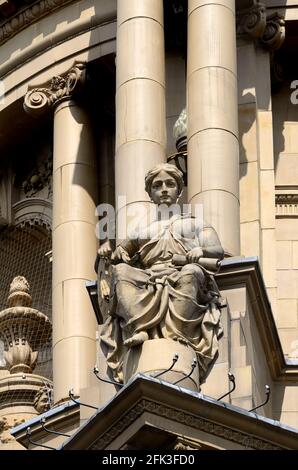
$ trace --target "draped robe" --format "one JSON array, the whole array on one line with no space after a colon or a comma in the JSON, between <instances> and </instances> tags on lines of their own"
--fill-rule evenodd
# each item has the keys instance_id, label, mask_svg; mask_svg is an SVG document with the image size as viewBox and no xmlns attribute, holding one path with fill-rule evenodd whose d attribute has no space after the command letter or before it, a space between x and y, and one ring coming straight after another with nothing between
<instances>
[{"instance_id":1,"label":"draped robe","mask_svg":"<svg viewBox=\"0 0 298 470\"><path fill-rule=\"evenodd\" d=\"M149 240L139 239L133 240L134 252L137 253L138 267L123 263L113 266L110 290L110 310L109 315L102 328L100 339L106 352L107 362L112 371L116 381L123 382L123 376L122 369L124 356L128 348L123 344L125 340L140 332L146 331L150 339L164 338L185 342L191 346L196 353L199 366L200 382L204 381L218 354L218 341L222 334L222 330L220 322L219 293L212 274L196 263L187 264L182 267L172 265L172 258L174 254L185 255L192 249L201 245L198 236L191 236L187 233L181 234L179 223L183 218L175 216L160 228L158 233ZM178 220L178 228L174 225ZM194 220L189 218L190 222Z\"/></svg>"}]
</instances>

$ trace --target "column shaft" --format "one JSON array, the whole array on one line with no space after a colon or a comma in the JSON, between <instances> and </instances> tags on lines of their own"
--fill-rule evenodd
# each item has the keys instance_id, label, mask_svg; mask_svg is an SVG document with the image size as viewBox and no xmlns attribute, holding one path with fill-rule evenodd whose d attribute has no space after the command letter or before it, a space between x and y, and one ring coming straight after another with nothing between
<instances>
[{"instance_id":1,"label":"column shaft","mask_svg":"<svg viewBox=\"0 0 298 470\"><path fill-rule=\"evenodd\" d=\"M148 197L144 190L144 177L146 172L155 165L164 161L165 157L166 134L165 115L165 70L164 47L163 6L163 0L118 0L117 60L116 121L116 150L115 169L116 203L119 210L121 206L116 196L126 196L126 204L148 201ZM125 202L121 205L125 206Z\"/></svg>"},{"instance_id":2,"label":"column shaft","mask_svg":"<svg viewBox=\"0 0 298 470\"><path fill-rule=\"evenodd\" d=\"M66 399L69 389L73 388L76 395L89 384L89 380L95 361L95 340L96 324L93 310L85 285L86 280L94 279L93 267L97 249L97 242L95 234L95 216L96 184L95 151L88 117L85 111L73 101L67 100L57 106L54 117L53 218L53 350L54 394L55 402Z\"/></svg>"},{"instance_id":3,"label":"column shaft","mask_svg":"<svg viewBox=\"0 0 298 470\"><path fill-rule=\"evenodd\" d=\"M235 10L234 0L205 1L201 0L189 0L188 23L188 71L187 75L188 137L188 197L192 205L203 204L204 219L215 227L227 254L238 255L240 250L239 221L239 164L237 86L236 53Z\"/></svg>"}]
</instances>

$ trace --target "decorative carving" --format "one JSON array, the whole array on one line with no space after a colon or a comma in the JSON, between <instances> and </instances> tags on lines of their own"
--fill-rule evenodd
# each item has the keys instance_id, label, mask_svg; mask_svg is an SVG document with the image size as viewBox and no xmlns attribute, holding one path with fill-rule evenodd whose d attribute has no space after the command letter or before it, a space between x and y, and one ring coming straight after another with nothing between
<instances>
[{"instance_id":1,"label":"decorative carving","mask_svg":"<svg viewBox=\"0 0 298 470\"><path fill-rule=\"evenodd\" d=\"M25 422L25 419L19 419L11 417L12 416L8 417L2 416L0 419L0 441L2 444L6 444L10 442L15 442L15 438L10 434L9 430L13 427L17 426Z\"/></svg>"},{"instance_id":2,"label":"decorative carving","mask_svg":"<svg viewBox=\"0 0 298 470\"><path fill-rule=\"evenodd\" d=\"M11 284L8 300L8 308L0 312L0 338L4 343L4 356L9 370L11 374L21 372L32 373L36 363L38 354L38 350L42 345L47 343L51 336L51 323L47 316L37 310L30 308L32 301L29 291L29 285L26 279L21 276L17 276Z\"/></svg>"},{"instance_id":3,"label":"decorative carving","mask_svg":"<svg viewBox=\"0 0 298 470\"><path fill-rule=\"evenodd\" d=\"M32 298L30 294L29 295L30 288L29 284L25 277L21 276L16 276L13 280L11 284L8 299L8 307L27 306L31 306L32 302Z\"/></svg>"},{"instance_id":4,"label":"decorative carving","mask_svg":"<svg viewBox=\"0 0 298 470\"><path fill-rule=\"evenodd\" d=\"M237 34L240 35L246 34L255 39L260 37L264 34L266 26L266 9L265 5L257 0L253 0L252 6L248 8L241 10L237 12Z\"/></svg>"},{"instance_id":5,"label":"decorative carving","mask_svg":"<svg viewBox=\"0 0 298 470\"><path fill-rule=\"evenodd\" d=\"M281 450L282 448L273 444L270 442L230 428L224 425L217 424L202 417L198 418L191 414L145 399L142 399L131 409L113 426L103 434L99 438L92 446L90 450L103 450L132 423L140 416L147 411L152 413L192 427L195 429L201 430L214 435L222 437L230 441L235 442L246 447L249 439L249 448L260 450Z\"/></svg>"},{"instance_id":6,"label":"decorative carving","mask_svg":"<svg viewBox=\"0 0 298 470\"><path fill-rule=\"evenodd\" d=\"M187 451L200 450L203 446L198 442L192 439L180 436L178 436L173 447L174 451Z\"/></svg>"},{"instance_id":7,"label":"decorative carving","mask_svg":"<svg viewBox=\"0 0 298 470\"><path fill-rule=\"evenodd\" d=\"M266 15L266 6L258 0L252 0L252 5L248 8L237 11L237 35L247 35L254 39L258 39L260 44L271 50L275 50L281 47L285 37L285 22L283 17L277 12L272 14Z\"/></svg>"},{"instance_id":8,"label":"decorative carving","mask_svg":"<svg viewBox=\"0 0 298 470\"><path fill-rule=\"evenodd\" d=\"M75 93L80 91L85 80L85 64L79 62L74 64L70 70L60 76L56 76L47 84L38 88L33 88L26 93L24 101L24 107L25 111L37 117L48 109L62 101L71 97Z\"/></svg>"},{"instance_id":9,"label":"decorative carving","mask_svg":"<svg viewBox=\"0 0 298 470\"><path fill-rule=\"evenodd\" d=\"M38 163L36 166L27 177L27 179L22 182L22 189L27 197L31 197L40 192L43 188L48 187L48 200L52 195L52 155L49 156L51 157Z\"/></svg>"},{"instance_id":10,"label":"decorative carving","mask_svg":"<svg viewBox=\"0 0 298 470\"><path fill-rule=\"evenodd\" d=\"M176 146L178 152L183 151L185 151L187 146L187 112L185 107L181 112L177 120L174 125L173 130L173 137L175 138Z\"/></svg>"},{"instance_id":11,"label":"decorative carving","mask_svg":"<svg viewBox=\"0 0 298 470\"><path fill-rule=\"evenodd\" d=\"M3 21L0 27L0 46L19 32L48 14L72 2L74 0L41 0L37 1L33 4L29 5L25 8L23 8L19 11L12 17Z\"/></svg>"},{"instance_id":12,"label":"decorative carving","mask_svg":"<svg viewBox=\"0 0 298 470\"><path fill-rule=\"evenodd\" d=\"M275 197L276 212L276 216L277 218L288 217L286 218L293 217L298 217L298 193L294 194L277 194Z\"/></svg>"},{"instance_id":13,"label":"decorative carving","mask_svg":"<svg viewBox=\"0 0 298 470\"><path fill-rule=\"evenodd\" d=\"M45 384L37 393L34 399L34 407L39 414L43 413L50 409L52 404L52 394L53 390L51 385Z\"/></svg>"},{"instance_id":14,"label":"decorative carving","mask_svg":"<svg viewBox=\"0 0 298 470\"><path fill-rule=\"evenodd\" d=\"M52 383L47 380L43 377L33 374L9 374L0 378L0 410L6 410L5 413L10 421L7 425L10 428L22 423L14 422L16 421L11 417L18 417L18 411L21 406L21 417L26 413L26 417L22 422L36 415L36 411L42 412L42 404L39 399L45 403L45 398L39 391L44 388L46 383L51 391ZM0 429L1 427L1 418L0 419ZM2 437L0 430L0 438ZM36 405L38 409L35 408Z\"/></svg>"},{"instance_id":15,"label":"decorative carving","mask_svg":"<svg viewBox=\"0 0 298 470\"><path fill-rule=\"evenodd\" d=\"M266 22L266 27L264 32L260 40L261 44L262 44L271 50L276 50L280 48L284 41L285 37L285 22L283 17L277 12L273 14L268 16Z\"/></svg>"},{"instance_id":16,"label":"decorative carving","mask_svg":"<svg viewBox=\"0 0 298 470\"><path fill-rule=\"evenodd\" d=\"M31 198L24 199L14 204L12 208L14 221L14 226L37 226L44 227L47 231L51 231L52 219L52 203L45 199L35 197Z\"/></svg>"},{"instance_id":17,"label":"decorative carving","mask_svg":"<svg viewBox=\"0 0 298 470\"><path fill-rule=\"evenodd\" d=\"M221 298L211 271L216 271L218 264L224 253L215 230L200 219L185 215L178 215L176 202L183 188L182 174L173 164L160 164L148 172L145 179L145 189L156 206L155 216L148 225L141 227L139 233L132 238L128 237L116 249L111 256L112 250L107 243L99 249L99 258L112 258L110 290L102 283L106 276L99 262L99 296L108 296L108 315L102 328L101 341L107 351L107 363L114 375L115 380L123 382L123 364L128 350L149 340L167 339L171 342L175 339L188 346L192 356L197 358L201 383L205 380L218 355L218 342L222 334L220 319Z\"/></svg>"}]
</instances>

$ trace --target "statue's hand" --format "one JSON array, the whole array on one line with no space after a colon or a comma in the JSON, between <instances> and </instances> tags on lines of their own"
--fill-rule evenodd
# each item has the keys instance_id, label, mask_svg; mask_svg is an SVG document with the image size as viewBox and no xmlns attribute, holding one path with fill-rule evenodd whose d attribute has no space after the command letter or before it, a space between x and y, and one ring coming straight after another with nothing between
<instances>
[{"instance_id":1,"label":"statue's hand","mask_svg":"<svg viewBox=\"0 0 298 470\"><path fill-rule=\"evenodd\" d=\"M130 260L131 260L129 255L127 251L121 246L118 246L115 250L112 255L111 260L114 263L112 264L117 264L123 262L129 264Z\"/></svg>"},{"instance_id":2,"label":"statue's hand","mask_svg":"<svg viewBox=\"0 0 298 470\"><path fill-rule=\"evenodd\" d=\"M197 247L188 252L186 256L189 263L199 263L199 260L202 256L203 258L203 251L201 247Z\"/></svg>"},{"instance_id":3,"label":"statue's hand","mask_svg":"<svg viewBox=\"0 0 298 470\"><path fill-rule=\"evenodd\" d=\"M107 241L102 244L98 250L98 256L101 258L110 258L112 254L112 250L109 239Z\"/></svg>"}]
</instances>

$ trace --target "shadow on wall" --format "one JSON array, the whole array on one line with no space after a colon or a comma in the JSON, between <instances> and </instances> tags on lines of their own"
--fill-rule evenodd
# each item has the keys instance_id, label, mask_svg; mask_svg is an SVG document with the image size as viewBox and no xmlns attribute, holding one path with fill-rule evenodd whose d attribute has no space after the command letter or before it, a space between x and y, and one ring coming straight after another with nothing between
<instances>
[{"instance_id":1,"label":"shadow on wall","mask_svg":"<svg viewBox=\"0 0 298 470\"><path fill-rule=\"evenodd\" d=\"M239 160L240 164L248 162L248 158L246 152L244 141L246 134L250 131L256 120L256 108L255 97L251 93L247 93L242 97L246 104L239 106L238 114L239 134ZM247 168L244 164L242 166L244 170L240 172L240 180L247 172Z\"/></svg>"},{"instance_id":2,"label":"shadow on wall","mask_svg":"<svg viewBox=\"0 0 298 470\"><path fill-rule=\"evenodd\" d=\"M37 52L42 53L60 43L61 39L61 32L69 31L68 37L72 38L76 35L86 31L93 31L94 26L105 23L115 18L116 6L116 0L82 0L78 1L70 0L64 0L64 6L61 6L62 1L57 2L59 6L56 8L52 7L54 2L50 2L50 8L44 12L32 14L32 5L23 11L26 18L25 22L22 14L18 13L9 19L7 24L4 23L5 36L7 37L7 31L18 31L17 34L8 35L8 39L1 48L0 55L0 63L2 64L15 56L16 52L21 53L31 46L36 46L36 38L38 37L41 47ZM19 30L9 25L12 20L13 25L25 23L26 27L22 29L18 26ZM28 18L41 18L31 23L28 23Z\"/></svg>"},{"instance_id":3,"label":"shadow on wall","mask_svg":"<svg viewBox=\"0 0 298 470\"><path fill-rule=\"evenodd\" d=\"M276 176L276 184L280 185L282 182L279 177L279 163L284 164L281 160L281 156L283 153L288 154L287 158L291 158L290 154L298 154L298 146L296 143L297 139L294 138L298 130L298 104L291 103L291 96L294 90L291 87L292 80L285 80L278 92L273 95L272 100L272 109L274 132L273 136L274 142L274 164ZM283 181L286 185L287 181ZM296 184L298 187L298 180Z\"/></svg>"},{"instance_id":4,"label":"shadow on wall","mask_svg":"<svg viewBox=\"0 0 298 470\"><path fill-rule=\"evenodd\" d=\"M11 46L7 41L6 45L1 47L1 62L3 63L11 58L16 52L16 44L18 52L24 51L24 50L35 42L37 34L42 36L43 39L45 39L59 29L61 30L62 23L64 27L69 24L70 24L79 19L82 13L82 2L77 2L68 9L67 15L63 14L63 8L58 8L53 11L53 7L46 13L50 16L48 18L41 16L41 19L33 23L34 24L30 27L30 23L25 23L27 27L20 31L22 41L18 40L17 35L11 37ZM11 19L12 22L20 21L20 13L16 13ZM31 4L25 12L27 11L27 17L34 16L31 12L33 7ZM50 38L48 44L44 46L43 53L48 48L54 47L53 46ZM65 5L67 8L67 3L71 3L71 0L65 0ZM56 22L52 20L54 14L57 19ZM29 28L30 28L33 32L31 36ZM28 33L23 32L28 28ZM41 26L41 21L42 23L42 29Z\"/></svg>"},{"instance_id":5,"label":"shadow on wall","mask_svg":"<svg viewBox=\"0 0 298 470\"><path fill-rule=\"evenodd\" d=\"M114 54L110 54L95 61L87 64L87 81L86 92L82 97L82 101L77 103L83 110L85 115L88 115L89 125L83 125L81 132L77 152L77 156L81 156L88 152L94 153L90 157L90 162L94 159L94 169L88 173L89 177L86 180L86 174L82 170L81 165L76 166L73 174L72 181L72 185L78 185L87 192L96 207L101 203L108 203L114 205L115 201L114 190L115 185L114 178L114 156L115 134L115 58ZM81 120L81 113L76 111L76 107L70 108L73 118L79 125L84 123ZM86 145L87 141L91 144L89 148Z\"/></svg>"}]
</instances>

